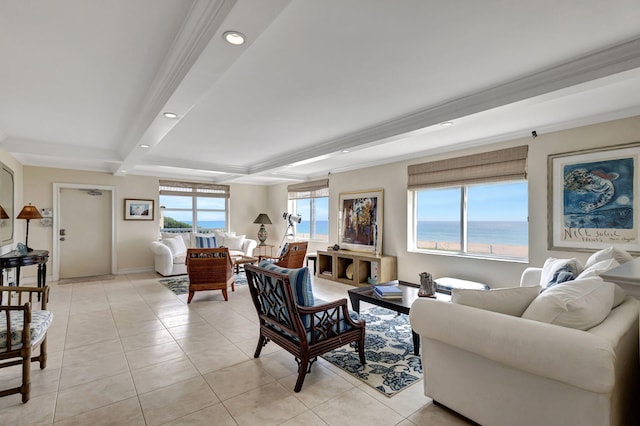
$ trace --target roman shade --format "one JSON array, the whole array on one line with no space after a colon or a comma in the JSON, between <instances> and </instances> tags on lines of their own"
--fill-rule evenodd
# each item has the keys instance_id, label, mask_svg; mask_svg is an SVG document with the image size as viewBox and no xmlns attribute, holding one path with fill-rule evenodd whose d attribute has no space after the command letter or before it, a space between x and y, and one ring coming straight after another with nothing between
<instances>
[{"instance_id":1,"label":"roman shade","mask_svg":"<svg viewBox=\"0 0 640 426\"><path fill-rule=\"evenodd\" d=\"M164 180L159 180L159 195L176 195L181 196L188 195L201 197L230 198L230 185L223 185L203 183L187 182Z\"/></svg>"},{"instance_id":2,"label":"roman shade","mask_svg":"<svg viewBox=\"0 0 640 426\"><path fill-rule=\"evenodd\" d=\"M287 187L288 191L288 200L322 197L329 197L329 179L323 179L321 180L311 181L290 185Z\"/></svg>"},{"instance_id":3,"label":"roman shade","mask_svg":"<svg viewBox=\"0 0 640 426\"><path fill-rule=\"evenodd\" d=\"M528 145L516 147L443 160L412 165L408 166L408 189L411 190L481 183L527 179L527 163Z\"/></svg>"}]
</instances>

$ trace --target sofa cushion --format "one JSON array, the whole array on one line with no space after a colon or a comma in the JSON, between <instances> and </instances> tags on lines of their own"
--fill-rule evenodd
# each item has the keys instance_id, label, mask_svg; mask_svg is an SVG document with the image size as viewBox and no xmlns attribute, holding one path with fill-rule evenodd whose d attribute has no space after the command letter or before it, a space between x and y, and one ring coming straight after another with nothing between
<instances>
[{"instance_id":1,"label":"sofa cushion","mask_svg":"<svg viewBox=\"0 0 640 426\"><path fill-rule=\"evenodd\" d=\"M537 297L540 292L540 286L525 287L501 288L488 290L452 289L452 302L491 311L520 317L532 301Z\"/></svg>"},{"instance_id":2,"label":"sofa cushion","mask_svg":"<svg viewBox=\"0 0 640 426\"><path fill-rule=\"evenodd\" d=\"M584 270L577 278L578 279L593 277L599 277L603 273L607 271L620 265L618 261L614 258L609 258L611 259L602 260L591 265ZM618 284L614 284L614 297L613 308L617 307L623 302L626 297L626 293Z\"/></svg>"},{"instance_id":3,"label":"sofa cushion","mask_svg":"<svg viewBox=\"0 0 640 426\"><path fill-rule=\"evenodd\" d=\"M585 264L585 269L595 264L604 260L615 259L619 264L623 264L634 259L629 253L622 249L612 246L611 246L592 254L588 259Z\"/></svg>"},{"instance_id":4,"label":"sofa cushion","mask_svg":"<svg viewBox=\"0 0 640 426\"><path fill-rule=\"evenodd\" d=\"M229 237L233 237L237 236L235 231L225 232L227 231L214 230L213 233L216 236L218 245L221 246L227 247L227 244L226 239Z\"/></svg>"},{"instance_id":5,"label":"sofa cushion","mask_svg":"<svg viewBox=\"0 0 640 426\"><path fill-rule=\"evenodd\" d=\"M198 248L217 248L218 246L216 237L214 236L195 235L195 247Z\"/></svg>"},{"instance_id":6,"label":"sofa cushion","mask_svg":"<svg viewBox=\"0 0 640 426\"><path fill-rule=\"evenodd\" d=\"M160 241L167 246L171 251L174 263L180 263L180 258L184 262L187 250L185 242L182 236L178 235L178 236L166 239Z\"/></svg>"},{"instance_id":7,"label":"sofa cushion","mask_svg":"<svg viewBox=\"0 0 640 426\"><path fill-rule=\"evenodd\" d=\"M576 258L566 259L559 259L550 257L545 262L542 269L540 282L540 286L545 289L566 281L571 280L578 276L582 270L582 266Z\"/></svg>"},{"instance_id":8,"label":"sofa cushion","mask_svg":"<svg viewBox=\"0 0 640 426\"><path fill-rule=\"evenodd\" d=\"M225 239L225 247L228 247L230 251L231 250L242 250L245 238L245 235L241 235L239 236L227 236Z\"/></svg>"},{"instance_id":9,"label":"sofa cushion","mask_svg":"<svg viewBox=\"0 0 640 426\"><path fill-rule=\"evenodd\" d=\"M566 282L560 285L554 286L543 292L533 300L523 314L522 318L583 330L587 330L603 321L612 309L614 298L614 285L597 277Z\"/></svg>"}]
</instances>

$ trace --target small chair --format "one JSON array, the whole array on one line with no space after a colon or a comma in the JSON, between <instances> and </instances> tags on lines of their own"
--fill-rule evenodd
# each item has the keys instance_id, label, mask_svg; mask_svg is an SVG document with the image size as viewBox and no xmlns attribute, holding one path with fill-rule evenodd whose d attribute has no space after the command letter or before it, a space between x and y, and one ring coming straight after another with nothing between
<instances>
[{"instance_id":1,"label":"small chair","mask_svg":"<svg viewBox=\"0 0 640 426\"><path fill-rule=\"evenodd\" d=\"M222 290L225 301L228 301L228 296L227 289L230 284L233 292L235 289L233 267L233 263L231 257L227 248L196 248L187 250L186 263L189 280L189 294L187 303L190 303L194 295L195 291L212 290Z\"/></svg>"},{"instance_id":2,"label":"small chair","mask_svg":"<svg viewBox=\"0 0 640 426\"><path fill-rule=\"evenodd\" d=\"M285 245L280 256L276 258L267 256L260 256L258 260L266 259L270 259L277 265L284 268L299 268L303 267L304 262L308 245L308 242L293 242L285 244Z\"/></svg>"},{"instance_id":3,"label":"small chair","mask_svg":"<svg viewBox=\"0 0 640 426\"><path fill-rule=\"evenodd\" d=\"M293 355L298 363L298 377L293 391L300 392L305 378L317 356L352 342L356 342L361 364L365 364L364 342L365 336L365 320L352 320L348 310L346 298L314 306L308 268L288 269L264 262L260 266L246 265L245 270L253 302L258 314L260 326L260 335L254 357L259 358L262 349L268 342L272 341Z\"/></svg>"},{"instance_id":4,"label":"small chair","mask_svg":"<svg viewBox=\"0 0 640 426\"><path fill-rule=\"evenodd\" d=\"M0 368L8 367L16 365L22 365L22 382L20 386L0 391L0 397L20 393L22 397L22 402L26 403L30 398L31 382L30 378L31 368L31 362L38 361L41 369L46 368L47 354L46 334L53 318L53 313L46 310L49 294L49 287L45 286L40 288L28 287L18 287L0 286L0 304L6 298L6 304L0 305ZM39 356L32 357L32 352L39 347ZM33 301L36 295L39 300L40 309L33 309L39 303ZM12 306L12 298L17 294L17 304Z\"/></svg>"}]
</instances>

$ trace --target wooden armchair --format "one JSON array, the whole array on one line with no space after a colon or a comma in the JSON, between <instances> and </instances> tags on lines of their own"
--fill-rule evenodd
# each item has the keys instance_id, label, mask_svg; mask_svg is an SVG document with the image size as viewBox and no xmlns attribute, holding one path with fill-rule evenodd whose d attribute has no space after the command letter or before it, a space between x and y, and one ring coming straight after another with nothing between
<instances>
[{"instance_id":1,"label":"wooden armchair","mask_svg":"<svg viewBox=\"0 0 640 426\"><path fill-rule=\"evenodd\" d=\"M22 402L26 403L30 398L31 380L30 381L31 362L38 361L41 369L46 368L47 355L46 334L53 318L53 313L46 310L49 294L49 287L45 286L41 288L0 286L0 329L0 368L22 365L22 386L0 390L0 397L18 393L22 394ZM39 347L39 356L32 356L32 352ZM17 302L13 305L13 300L17 295ZM35 308L40 303L40 309ZM40 301L33 301L37 297Z\"/></svg>"},{"instance_id":2,"label":"wooden armchair","mask_svg":"<svg viewBox=\"0 0 640 426\"><path fill-rule=\"evenodd\" d=\"M212 290L222 290L225 301L228 301L228 296L227 289L230 284L233 292L235 290L233 268L233 264L232 259L227 248L195 248L187 250L186 263L189 280L189 294L187 303L189 304L193 298L195 291Z\"/></svg>"},{"instance_id":3,"label":"wooden armchair","mask_svg":"<svg viewBox=\"0 0 640 426\"><path fill-rule=\"evenodd\" d=\"M319 355L352 342L356 342L361 363L365 364L364 342L365 336L365 322L361 320L354 320L350 317L346 298L315 306L304 306L299 303L301 297L306 298L306 302L313 305L313 300L308 300L308 296L300 295L311 291L308 268L289 270L285 273L277 272L283 268L269 266L269 270L248 264L245 269L253 302L258 314L260 326L260 335L254 357L259 358L263 346L272 341L293 355L298 363L298 378L294 388L295 393L300 391L306 375ZM302 288L306 280L309 288Z\"/></svg>"},{"instance_id":4,"label":"wooden armchair","mask_svg":"<svg viewBox=\"0 0 640 426\"><path fill-rule=\"evenodd\" d=\"M280 267L293 269L294 268L301 268L303 265L308 245L308 242L292 242L286 244L280 256L276 258L267 256L260 256L258 260L267 259L273 259L274 263Z\"/></svg>"}]
</instances>

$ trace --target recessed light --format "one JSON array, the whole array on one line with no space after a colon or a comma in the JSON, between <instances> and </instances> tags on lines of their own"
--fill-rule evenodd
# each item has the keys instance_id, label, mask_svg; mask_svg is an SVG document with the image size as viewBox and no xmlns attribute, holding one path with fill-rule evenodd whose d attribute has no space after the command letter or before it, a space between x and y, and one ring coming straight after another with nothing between
<instances>
[{"instance_id":1,"label":"recessed light","mask_svg":"<svg viewBox=\"0 0 640 426\"><path fill-rule=\"evenodd\" d=\"M445 127L449 127L454 125L454 123L450 121L446 121L448 122L444 122L440 124L440 126Z\"/></svg>"},{"instance_id":2,"label":"recessed light","mask_svg":"<svg viewBox=\"0 0 640 426\"><path fill-rule=\"evenodd\" d=\"M174 119L178 118L178 115L175 113L169 112L165 112L164 111L163 116L167 118Z\"/></svg>"},{"instance_id":3,"label":"recessed light","mask_svg":"<svg viewBox=\"0 0 640 426\"><path fill-rule=\"evenodd\" d=\"M235 31L228 31L223 34L223 36L224 40L233 45L241 45L245 43L245 37L242 33Z\"/></svg>"},{"instance_id":4,"label":"recessed light","mask_svg":"<svg viewBox=\"0 0 640 426\"><path fill-rule=\"evenodd\" d=\"M150 145L146 144L140 144L139 146L142 148L150 148Z\"/></svg>"},{"instance_id":5,"label":"recessed light","mask_svg":"<svg viewBox=\"0 0 640 426\"><path fill-rule=\"evenodd\" d=\"M348 153L351 151L344 149L346 150L342 150L342 153Z\"/></svg>"},{"instance_id":6,"label":"recessed light","mask_svg":"<svg viewBox=\"0 0 640 426\"><path fill-rule=\"evenodd\" d=\"M128 171L126 170L121 170L122 173L126 173Z\"/></svg>"}]
</instances>

